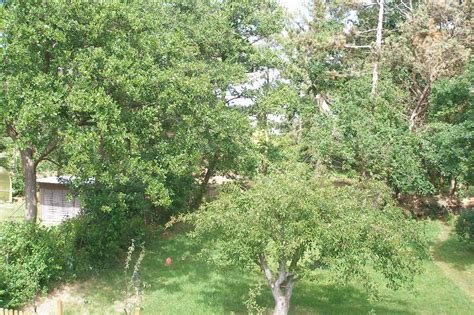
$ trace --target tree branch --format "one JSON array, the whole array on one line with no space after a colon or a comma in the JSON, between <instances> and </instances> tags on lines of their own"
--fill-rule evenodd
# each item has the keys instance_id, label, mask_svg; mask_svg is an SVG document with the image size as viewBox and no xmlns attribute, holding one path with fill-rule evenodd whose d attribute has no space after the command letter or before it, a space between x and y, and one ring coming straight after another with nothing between
<instances>
[{"instance_id":1,"label":"tree branch","mask_svg":"<svg viewBox=\"0 0 474 315\"><path fill-rule=\"evenodd\" d=\"M42 162L43 161L47 161L56 165L57 166L61 166L59 163L51 159L47 158L43 158Z\"/></svg>"},{"instance_id":2,"label":"tree branch","mask_svg":"<svg viewBox=\"0 0 474 315\"><path fill-rule=\"evenodd\" d=\"M275 282L275 287L279 288L287 278L287 274L285 270L286 266L286 259L282 258L279 265L279 272L277 280Z\"/></svg>"},{"instance_id":3,"label":"tree branch","mask_svg":"<svg viewBox=\"0 0 474 315\"><path fill-rule=\"evenodd\" d=\"M377 31L377 29L368 29L370 30L361 31L357 31L356 34L362 34L366 33L373 32Z\"/></svg>"},{"instance_id":4,"label":"tree branch","mask_svg":"<svg viewBox=\"0 0 474 315\"><path fill-rule=\"evenodd\" d=\"M260 266L271 288L273 289L273 275L269 267L265 257L263 254L259 254L259 258Z\"/></svg>"},{"instance_id":5,"label":"tree branch","mask_svg":"<svg viewBox=\"0 0 474 315\"><path fill-rule=\"evenodd\" d=\"M372 85L371 96L375 96L378 83L378 71L381 52L382 38L383 27L384 11L384 0L378 0L379 7L377 28L375 48L373 67L372 74Z\"/></svg>"},{"instance_id":6,"label":"tree branch","mask_svg":"<svg viewBox=\"0 0 474 315\"><path fill-rule=\"evenodd\" d=\"M294 252L290 265L289 270L290 272L294 270L295 269L300 258L300 247Z\"/></svg>"},{"instance_id":7,"label":"tree branch","mask_svg":"<svg viewBox=\"0 0 474 315\"><path fill-rule=\"evenodd\" d=\"M292 291L294 287L294 286L298 280L297 278L296 278L292 275L290 275L287 283L286 286L285 296L289 299L291 297Z\"/></svg>"},{"instance_id":8,"label":"tree branch","mask_svg":"<svg viewBox=\"0 0 474 315\"><path fill-rule=\"evenodd\" d=\"M417 104L410 117L410 131L414 131L416 119L418 116L423 110L421 110L422 105L424 104L430 90L430 84L427 84L424 89L421 95L419 100L418 100Z\"/></svg>"},{"instance_id":9,"label":"tree branch","mask_svg":"<svg viewBox=\"0 0 474 315\"><path fill-rule=\"evenodd\" d=\"M11 139L15 141L18 137L18 133L11 124L6 120L5 119L6 130L8 135Z\"/></svg>"},{"instance_id":10,"label":"tree branch","mask_svg":"<svg viewBox=\"0 0 474 315\"><path fill-rule=\"evenodd\" d=\"M56 149L59 143L59 138L54 138L47 146L46 148L40 156L36 159L34 164L36 166L43 160L53 151Z\"/></svg>"},{"instance_id":11,"label":"tree branch","mask_svg":"<svg viewBox=\"0 0 474 315\"><path fill-rule=\"evenodd\" d=\"M373 47L370 45L344 45L345 48L354 49L370 49Z\"/></svg>"}]
</instances>

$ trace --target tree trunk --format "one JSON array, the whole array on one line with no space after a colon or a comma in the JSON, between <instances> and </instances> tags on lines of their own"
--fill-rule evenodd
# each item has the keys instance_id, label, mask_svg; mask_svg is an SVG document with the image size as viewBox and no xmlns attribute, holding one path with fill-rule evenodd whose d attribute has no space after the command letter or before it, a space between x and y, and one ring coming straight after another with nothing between
<instances>
[{"instance_id":1,"label":"tree trunk","mask_svg":"<svg viewBox=\"0 0 474 315\"><path fill-rule=\"evenodd\" d=\"M285 295L281 295L277 297L275 297L275 307L273 311L273 315L287 315L289 310L289 297L286 297Z\"/></svg>"},{"instance_id":2,"label":"tree trunk","mask_svg":"<svg viewBox=\"0 0 474 315\"><path fill-rule=\"evenodd\" d=\"M371 96L375 95L378 83L379 65L381 53L382 37L383 26L384 10L384 0L378 0L379 7L377 28L375 48L375 56L373 65L372 78L372 85Z\"/></svg>"},{"instance_id":3,"label":"tree trunk","mask_svg":"<svg viewBox=\"0 0 474 315\"><path fill-rule=\"evenodd\" d=\"M439 191L437 192L442 193L443 193L445 186L445 180L444 176L440 176L439 180L440 184Z\"/></svg>"},{"instance_id":4,"label":"tree trunk","mask_svg":"<svg viewBox=\"0 0 474 315\"><path fill-rule=\"evenodd\" d=\"M203 180L200 185L191 206L194 209L198 209L201 204L205 194L206 193L209 181L213 174L215 170L215 167L217 163L217 158L213 158L213 160L209 162L209 164L204 176Z\"/></svg>"},{"instance_id":5,"label":"tree trunk","mask_svg":"<svg viewBox=\"0 0 474 315\"><path fill-rule=\"evenodd\" d=\"M22 163L22 168L24 176L24 187L25 201L26 207L25 218L27 221L36 222L37 216L37 198L36 191L37 193L36 172L36 165L33 160L33 151L30 147L26 149L20 150L21 161Z\"/></svg>"},{"instance_id":6,"label":"tree trunk","mask_svg":"<svg viewBox=\"0 0 474 315\"><path fill-rule=\"evenodd\" d=\"M270 269L264 255L259 255L259 264L267 280L269 286L272 292L273 297L275 301L275 306L273 311L273 315L287 315L289 310L290 303L290 299L292 294L293 288L297 280L293 274L289 272L286 272L286 260L284 259L280 261L277 276L275 279L274 275ZM292 260L291 265L296 265L298 259L297 259L293 261Z\"/></svg>"},{"instance_id":7,"label":"tree trunk","mask_svg":"<svg viewBox=\"0 0 474 315\"><path fill-rule=\"evenodd\" d=\"M457 186L457 181L455 177L451 177L450 184L450 190L449 194L452 198L456 192Z\"/></svg>"},{"instance_id":8,"label":"tree trunk","mask_svg":"<svg viewBox=\"0 0 474 315\"><path fill-rule=\"evenodd\" d=\"M419 99L415 108L411 114L410 117L410 123L409 127L410 131L414 131L415 128L417 124L418 116L426 110L425 102L427 99L428 95L430 91L430 84L427 84L423 90L423 91Z\"/></svg>"}]
</instances>

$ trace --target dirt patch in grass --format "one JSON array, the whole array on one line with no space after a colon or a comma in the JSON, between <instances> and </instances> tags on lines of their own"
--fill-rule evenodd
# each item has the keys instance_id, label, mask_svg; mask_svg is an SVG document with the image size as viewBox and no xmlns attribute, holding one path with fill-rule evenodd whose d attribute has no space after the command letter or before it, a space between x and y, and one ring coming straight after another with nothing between
<instances>
[{"instance_id":1,"label":"dirt patch in grass","mask_svg":"<svg viewBox=\"0 0 474 315\"><path fill-rule=\"evenodd\" d=\"M48 315L57 315L58 301L62 301L63 305L82 305L88 303L85 299L74 293L79 285L65 285L58 288L54 290L49 294L45 297L41 297L36 300L34 304L27 307L23 310L32 312L33 314ZM81 314L89 314L85 312ZM66 313L69 310L65 310Z\"/></svg>"}]
</instances>

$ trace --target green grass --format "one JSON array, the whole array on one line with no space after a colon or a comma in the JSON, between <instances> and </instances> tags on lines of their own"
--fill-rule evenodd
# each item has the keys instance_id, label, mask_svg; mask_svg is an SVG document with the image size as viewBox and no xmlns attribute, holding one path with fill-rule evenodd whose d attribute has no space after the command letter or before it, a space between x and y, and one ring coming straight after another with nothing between
<instances>
[{"instance_id":1,"label":"green grass","mask_svg":"<svg viewBox=\"0 0 474 315\"><path fill-rule=\"evenodd\" d=\"M241 271L233 269L226 270L218 269L197 259L198 246L183 235L179 234L167 240L157 239L147 244L147 252L142 268L142 279L149 287L145 289L142 314L245 314L246 310L242 303L251 287L264 278L256 271L245 276ZM455 277L450 277L434 262L426 262L426 272L416 279L414 292L405 290L395 292L388 290L383 291L383 300L370 303L364 290L358 285L340 287L324 282L320 283L304 281L296 285L292 299L290 313L295 314L365 314L372 310L380 314L474 314L474 306L465 288L460 287ZM112 314L121 310L120 303L124 298L125 281L122 267L113 267L93 279L72 285L72 295L76 298L65 302L66 314ZM436 237L445 228L441 222L432 222L427 224L427 233L433 241L436 259L442 259L472 285L473 281L474 256L472 252L454 238L450 238L440 246L436 247ZM273 302L266 286L258 302L270 309ZM164 261L168 256L174 259L170 272L165 265Z\"/></svg>"},{"instance_id":2,"label":"green grass","mask_svg":"<svg viewBox=\"0 0 474 315\"><path fill-rule=\"evenodd\" d=\"M24 204L18 203L0 203L0 222L8 220L19 220L23 218L24 214Z\"/></svg>"},{"instance_id":3,"label":"green grass","mask_svg":"<svg viewBox=\"0 0 474 315\"><path fill-rule=\"evenodd\" d=\"M454 232L453 227L454 220L450 226L444 226L444 234L445 240L439 243L434 246L434 255L435 259L448 277L454 281L462 288L464 292L474 300L474 244L468 244L460 241Z\"/></svg>"}]
</instances>

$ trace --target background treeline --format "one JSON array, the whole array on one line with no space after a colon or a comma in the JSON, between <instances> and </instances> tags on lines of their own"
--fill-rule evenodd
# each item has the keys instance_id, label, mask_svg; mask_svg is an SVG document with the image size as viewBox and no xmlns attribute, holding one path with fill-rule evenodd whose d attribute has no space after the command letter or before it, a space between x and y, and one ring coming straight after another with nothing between
<instances>
[{"instance_id":1,"label":"background treeline","mask_svg":"<svg viewBox=\"0 0 474 315\"><path fill-rule=\"evenodd\" d=\"M0 231L0 244L9 255L0 257L0 300L3 305L16 306L32 298L37 291L56 281L74 277L117 260L132 238L142 237L175 214L196 210L206 197L213 175L225 175L246 185L250 179L303 163L314 172L343 182L376 181L388 186L391 196L421 217L428 215L419 203L430 196L429 208L439 211L461 211L461 198L469 194L474 180L474 112L472 92L474 62L471 56L471 2L409 1L386 1L381 5L340 0L312 2L309 16L289 19L275 1L172 1L70 3L34 1L6 1L1 8L2 44L0 70L0 110L2 138L0 148L11 156L2 163L14 173L16 191L24 190L27 221L36 222L36 177L38 173L69 174L76 177L72 189L80 195L85 215L57 228L48 229L30 224L5 224ZM27 256L33 264L46 266L41 272L22 272ZM472 213L466 210L463 216L464 232L472 225ZM443 210L435 200L446 197L449 201ZM383 6L383 20L377 19ZM31 283L24 290L20 283Z\"/></svg>"}]
</instances>

